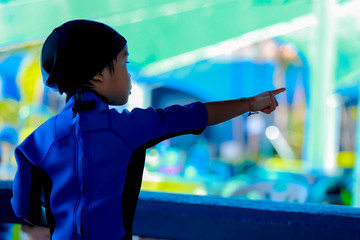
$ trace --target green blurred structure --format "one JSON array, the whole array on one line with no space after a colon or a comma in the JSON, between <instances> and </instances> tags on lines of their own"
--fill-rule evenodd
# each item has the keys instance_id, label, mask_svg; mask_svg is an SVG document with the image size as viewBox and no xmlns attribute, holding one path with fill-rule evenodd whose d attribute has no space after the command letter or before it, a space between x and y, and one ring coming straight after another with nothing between
<instances>
[{"instance_id":1,"label":"green blurred structure","mask_svg":"<svg viewBox=\"0 0 360 240\"><path fill-rule=\"evenodd\" d=\"M84 0L77 1L67 0L62 1L48 0L10 0L0 6L0 47L33 40L41 40L49 34L53 28L66 21L73 19L84 18L101 21L114 27L122 33L130 42L130 49L137 49L132 56L134 61L145 64L164 59L199 48L217 43L274 24L284 22L311 12L312 1L296 0L282 1L260 0L186 0L182 1L148 0L140 1L118 0L92 0L88 1Z\"/></svg>"},{"instance_id":2,"label":"green blurred structure","mask_svg":"<svg viewBox=\"0 0 360 240\"><path fill-rule=\"evenodd\" d=\"M349 86L358 86L360 59L360 4L355 0L200 0L144 0L140 1L120 0L62 0L0 0L0 51L28 45L41 43L51 30L67 20L84 18L101 21L113 27L123 34L129 41L129 51L133 61L144 67L144 74L151 76L194 62L221 54L222 49L229 51L267 39L277 37L294 45L310 67L310 100L307 113L309 116L305 144L306 152L303 157L306 171L333 171L338 147L339 115L339 100L334 94L337 89ZM358 177L360 174L360 148L357 146L355 167ZM360 198L355 196L355 203L360 206ZM187 56L186 61L182 60L176 56ZM212 50L210 55L208 49Z\"/></svg>"}]
</instances>

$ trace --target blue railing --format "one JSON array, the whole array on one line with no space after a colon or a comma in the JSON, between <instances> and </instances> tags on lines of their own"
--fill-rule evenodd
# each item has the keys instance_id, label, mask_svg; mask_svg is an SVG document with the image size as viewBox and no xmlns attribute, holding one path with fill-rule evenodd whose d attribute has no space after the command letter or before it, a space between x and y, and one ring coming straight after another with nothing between
<instances>
[{"instance_id":1,"label":"blue railing","mask_svg":"<svg viewBox=\"0 0 360 240\"><path fill-rule=\"evenodd\" d=\"M251 200L233 197L229 198L224 198L216 196L199 196L153 192L143 192L140 195L134 223L134 235L166 239L212 240L231 239L272 239L283 240L342 239L360 239L360 208L330 205L308 204ZM0 222L15 223L22 222L14 216L10 206L11 190L11 182L0 182Z\"/></svg>"}]
</instances>

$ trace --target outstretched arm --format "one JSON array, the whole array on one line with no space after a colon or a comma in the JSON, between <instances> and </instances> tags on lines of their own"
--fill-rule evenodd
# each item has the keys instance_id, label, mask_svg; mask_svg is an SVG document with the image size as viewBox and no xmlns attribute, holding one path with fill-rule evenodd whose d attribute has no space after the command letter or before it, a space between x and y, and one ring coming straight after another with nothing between
<instances>
[{"instance_id":1,"label":"outstretched arm","mask_svg":"<svg viewBox=\"0 0 360 240\"><path fill-rule=\"evenodd\" d=\"M269 114L275 110L278 105L278 103L275 97L278 94L285 91L285 88L280 88L278 89L264 92L249 98L242 98L233 100L212 102L205 103L208 113L208 126L214 125L231 119L245 113L249 111L260 111Z\"/></svg>"}]
</instances>

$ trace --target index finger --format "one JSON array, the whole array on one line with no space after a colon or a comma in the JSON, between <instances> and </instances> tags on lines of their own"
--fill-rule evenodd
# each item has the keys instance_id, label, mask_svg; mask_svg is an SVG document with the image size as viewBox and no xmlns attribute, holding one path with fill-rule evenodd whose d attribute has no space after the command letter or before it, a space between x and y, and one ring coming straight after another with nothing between
<instances>
[{"instance_id":1,"label":"index finger","mask_svg":"<svg viewBox=\"0 0 360 240\"><path fill-rule=\"evenodd\" d=\"M274 96L280 94L280 93L285 91L287 89L285 88L281 88L271 91Z\"/></svg>"}]
</instances>

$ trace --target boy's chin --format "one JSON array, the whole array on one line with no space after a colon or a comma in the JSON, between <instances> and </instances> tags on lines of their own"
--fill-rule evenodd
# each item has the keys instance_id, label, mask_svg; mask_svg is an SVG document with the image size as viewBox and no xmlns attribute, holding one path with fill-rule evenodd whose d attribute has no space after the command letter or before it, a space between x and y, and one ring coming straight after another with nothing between
<instances>
[{"instance_id":1,"label":"boy's chin","mask_svg":"<svg viewBox=\"0 0 360 240\"><path fill-rule=\"evenodd\" d=\"M125 99L121 100L109 101L109 105L120 106L124 105L128 103L128 99L124 100Z\"/></svg>"}]
</instances>

